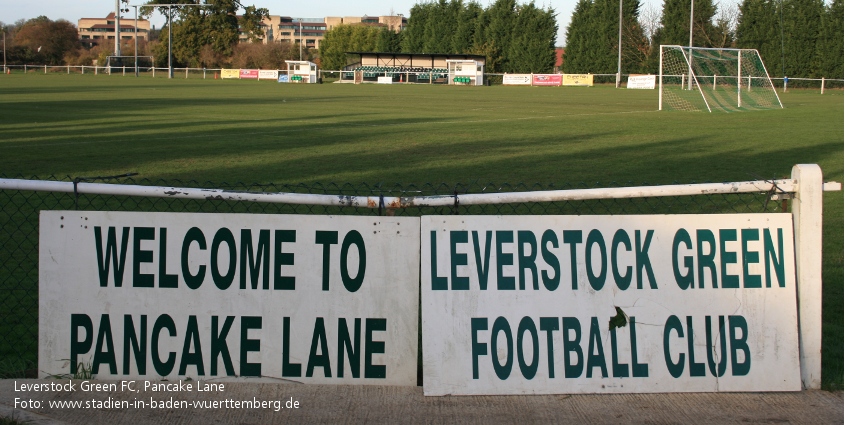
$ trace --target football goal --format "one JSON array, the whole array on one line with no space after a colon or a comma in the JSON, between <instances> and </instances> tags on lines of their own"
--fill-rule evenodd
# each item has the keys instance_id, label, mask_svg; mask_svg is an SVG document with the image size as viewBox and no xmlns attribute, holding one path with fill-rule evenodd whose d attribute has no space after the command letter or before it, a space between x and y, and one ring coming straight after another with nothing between
<instances>
[{"instance_id":1,"label":"football goal","mask_svg":"<svg viewBox=\"0 0 845 425\"><path fill-rule=\"evenodd\" d=\"M665 109L691 111L709 111L720 110L726 112L746 110L775 109L783 107L761 58L756 49L701 48L672 45L660 45L659 95L659 110Z\"/></svg>"}]
</instances>

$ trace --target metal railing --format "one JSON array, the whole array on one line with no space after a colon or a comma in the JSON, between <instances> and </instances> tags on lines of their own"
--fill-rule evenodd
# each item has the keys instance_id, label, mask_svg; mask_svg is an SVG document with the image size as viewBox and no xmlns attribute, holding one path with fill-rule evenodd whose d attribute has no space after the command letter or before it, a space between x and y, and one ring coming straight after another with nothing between
<instances>
[{"instance_id":1,"label":"metal railing","mask_svg":"<svg viewBox=\"0 0 845 425\"><path fill-rule=\"evenodd\" d=\"M113 66L47 65L25 64L23 65L7 65L7 72L40 73L46 74L52 73L134 76L135 66ZM786 91L790 88L811 89L819 88L822 95L827 90L845 90L845 79L837 78L813 78L789 77L788 80L776 77L769 77L770 82L776 87L783 87L782 91ZM184 67L182 68L173 68L175 78L200 78L204 79L219 78L223 68L196 68ZM168 78L168 68L164 67L139 66L139 73L145 77L162 78ZM319 70L319 78L336 79L341 79L342 74L350 71L328 70ZM600 74L590 74L597 78L596 84L611 83L617 74ZM490 81L494 84L501 84L502 73L484 73L485 81ZM288 70L275 70L281 75L286 75ZM623 81L632 74L622 74Z\"/></svg>"}]
</instances>

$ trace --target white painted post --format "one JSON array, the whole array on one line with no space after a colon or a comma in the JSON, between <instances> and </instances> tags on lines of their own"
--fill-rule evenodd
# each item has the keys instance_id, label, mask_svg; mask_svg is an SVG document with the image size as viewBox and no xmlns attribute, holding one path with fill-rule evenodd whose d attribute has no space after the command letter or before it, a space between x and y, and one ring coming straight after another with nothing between
<instances>
[{"instance_id":1,"label":"white painted post","mask_svg":"<svg viewBox=\"0 0 845 425\"><path fill-rule=\"evenodd\" d=\"M825 77L822 77L821 82L821 92L822 96L824 94L825 82Z\"/></svg>"},{"instance_id":2,"label":"white painted post","mask_svg":"<svg viewBox=\"0 0 845 425\"><path fill-rule=\"evenodd\" d=\"M791 177L799 182L792 205L795 240L799 323L799 353L802 382L804 389L819 389L821 385L822 301L822 212L823 178L821 168L815 164L798 164L793 167Z\"/></svg>"}]
</instances>

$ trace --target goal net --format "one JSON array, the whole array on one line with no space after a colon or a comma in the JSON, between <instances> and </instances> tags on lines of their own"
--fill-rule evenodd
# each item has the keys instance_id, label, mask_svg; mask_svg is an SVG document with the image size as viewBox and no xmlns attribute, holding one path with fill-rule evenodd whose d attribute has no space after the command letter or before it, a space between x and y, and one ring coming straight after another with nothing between
<instances>
[{"instance_id":1,"label":"goal net","mask_svg":"<svg viewBox=\"0 0 845 425\"><path fill-rule=\"evenodd\" d=\"M776 109L783 107L757 50L749 49L703 48L668 45L661 45L660 56L659 91L659 110L665 109L691 111L709 111L720 110L726 112L745 110Z\"/></svg>"}]
</instances>

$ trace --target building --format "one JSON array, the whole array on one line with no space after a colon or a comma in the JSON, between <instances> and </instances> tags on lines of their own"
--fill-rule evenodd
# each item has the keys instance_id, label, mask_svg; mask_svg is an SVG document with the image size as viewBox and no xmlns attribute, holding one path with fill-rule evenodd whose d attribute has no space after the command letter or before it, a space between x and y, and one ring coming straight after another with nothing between
<instances>
[{"instance_id":1,"label":"building","mask_svg":"<svg viewBox=\"0 0 845 425\"><path fill-rule=\"evenodd\" d=\"M264 34L261 38L261 43L295 43L300 42L307 48L319 49L326 32L339 25L361 24L386 27L396 32L403 30L407 25L407 18L401 15L371 17L367 16L359 17L294 18L286 16L272 15L268 18L264 19L261 26ZM240 42L248 42L248 37L245 33L241 33L239 38Z\"/></svg>"},{"instance_id":2,"label":"building","mask_svg":"<svg viewBox=\"0 0 845 425\"><path fill-rule=\"evenodd\" d=\"M99 44L103 42L109 42L114 43L115 33L115 13L113 12L104 18L79 18L77 27L80 41L88 47ZM123 16L120 20L120 36L121 40L132 40L135 35L134 17L128 19ZM150 32L150 22L145 19L138 19L138 39L148 41Z\"/></svg>"}]
</instances>

